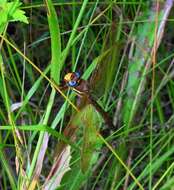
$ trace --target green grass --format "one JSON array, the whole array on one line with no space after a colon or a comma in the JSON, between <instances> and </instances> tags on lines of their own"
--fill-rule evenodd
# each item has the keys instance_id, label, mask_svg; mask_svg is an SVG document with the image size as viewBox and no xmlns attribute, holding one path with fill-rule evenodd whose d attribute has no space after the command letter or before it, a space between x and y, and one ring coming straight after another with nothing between
<instances>
[{"instance_id":1,"label":"green grass","mask_svg":"<svg viewBox=\"0 0 174 190\"><path fill-rule=\"evenodd\" d=\"M151 2L143 0L118 1L114 0L108 1L57 1L45 0L44 3L36 0L29 3L24 2L20 5L19 0L14 0L13 3L2 1L0 8L0 87L0 168L0 189L6 190L11 189L57 189L61 190L68 189L73 190L84 189L121 190L146 189L153 190L157 189L170 190L174 187L173 168L173 160L174 150L173 146L174 104L174 86L173 79L174 75L173 58L173 17L172 0ZM115 126L114 130L93 106L89 106L89 102L84 100L86 106L81 102L79 107L79 99L76 93L70 89L62 91L60 87L64 83L63 79L65 74L73 71L80 71L83 79L87 81L90 88L90 94L107 113Z\"/></svg>"}]
</instances>

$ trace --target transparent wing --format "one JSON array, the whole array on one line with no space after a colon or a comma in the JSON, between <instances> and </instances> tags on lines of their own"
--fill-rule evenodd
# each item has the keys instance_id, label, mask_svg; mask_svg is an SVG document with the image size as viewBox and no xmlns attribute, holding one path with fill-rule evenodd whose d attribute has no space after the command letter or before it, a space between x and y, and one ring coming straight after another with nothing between
<instances>
[{"instance_id":1,"label":"transparent wing","mask_svg":"<svg viewBox=\"0 0 174 190\"><path fill-rule=\"evenodd\" d=\"M83 138L83 142L81 154L81 169L84 174L88 169L90 165L92 156L94 151L95 151L98 140L97 131L99 124L99 116L95 110L95 108L90 104L83 109L83 110L81 114L81 118L84 126L83 127L84 133Z\"/></svg>"},{"instance_id":2,"label":"transparent wing","mask_svg":"<svg viewBox=\"0 0 174 190\"><path fill-rule=\"evenodd\" d=\"M116 40L117 35L117 31L115 27L112 27L105 39L101 54L100 55L99 57L97 66L91 77L89 82L90 90L94 97L98 97L98 98L104 95L105 96L107 96L109 92L115 78L118 67L120 51L121 51L121 43L118 43Z\"/></svg>"}]
</instances>

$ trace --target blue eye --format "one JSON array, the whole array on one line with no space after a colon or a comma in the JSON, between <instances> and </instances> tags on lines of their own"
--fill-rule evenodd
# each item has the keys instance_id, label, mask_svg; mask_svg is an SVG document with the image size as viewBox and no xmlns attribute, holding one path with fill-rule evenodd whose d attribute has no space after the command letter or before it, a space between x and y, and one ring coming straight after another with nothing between
<instances>
[{"instance_id":1,"label":"blue eye","mask_svg":"<svg viewBox=\"0 0 174 190\"><path fill-rule=\"evenodd\" d=\"M80 78L80 72L75 72L77 78Z\"/></svg>"},{"instance_id":2,"label":"blue eye","mask_svg":"<svg viewBox=\"0 0 174 190\"><path fill-rule=\"evenodd\" d=\"M77 82L75 81L69 81L68 84L70 87L74 87L77 86Z\"/></svg>"}]
</instances>

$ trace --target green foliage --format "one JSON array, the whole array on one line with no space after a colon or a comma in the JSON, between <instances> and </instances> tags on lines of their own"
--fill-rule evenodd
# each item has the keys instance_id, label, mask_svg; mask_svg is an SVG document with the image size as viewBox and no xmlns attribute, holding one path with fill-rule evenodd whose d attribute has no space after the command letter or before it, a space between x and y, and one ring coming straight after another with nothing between
<instances>
[{"instance_id":1,"label":"green foliage","mask_svg":"<svg viewBox=\"0 0 174 190\"><path fill-rule=\"evenodd\" d=\"M0 0L0 87L0 165L1 171L0 186L3 190L12 189L45 189L47 181L50 187L56 186L60 189L76 190L85 189L119 190L146 189L153 190L157 189L168 190L172 189L174 184L173 171L173 158L174 150L173 146L174 102L173 38L173 16L172 12L173 1L147 1L143 0L119 1L90 1L86 0L82 1L57 1L47 0L43 2L37 0L33 1L24 1L14 0L10 1ZM86 106L81 109L79 98L71 89L67 90L63 80L65 74L74 71L80 71L83 80L87 80L91 102L85 102ZM106 111L115 126L111 129L110 124L105 125L104 120L91 104L95 100ZM18 22L30 23L29 27ZM63 151L68 147L68 155ZM24 15L26 11L29 18Z\"/></svg>"},{"instance_id":2,"label":"green foliage","mask_svg":"<svg viewBox=\"0 0 174 190\"><path fill-rule=\"evenodd\" d=\"M2 32L2 27L8 23L9 22L13 22L18 21L23 22L27 24L28 24L28 20L26 16L25 17L25 13L22 9L21 11L21 4L23 4L18 1L9 2L5 0L1 0L0 3L0 25L1 29L0 32Z\"/></svg>"},{"instance_id":3,"label":"green foliage","mask_svg":"<svg viewBox=\"0 0 174 190\"><path fill-rule=\"evenodd\" d=\"M128 82L126 88L127 97L125 101L124 100L123 111L123 119L128 128L129 127L133 124L133 122L134 114L135 116L137 110L140 105L141 98L141 94L143 90L146 83L146 74L150 65L151 58L151 54L153 50L154 43L155 39L156 41L155 30L157 26L155 24L143 23L139 23L137 27L137 33L136 31L135 41L137 42L135 45L135 49L131 50L134 52L128 66ZM143 19L149 19L155 22L155 16L156 16L153 10L152 10L147 13L145 11ZM161 20L163 15L163 11L162 9L159 13L158 20L162 21ZM159 25L160 23L161 22L156 23ZM143 47L140 45L143 44Z\"/></svg>"},{"instance_id":4,"label":"green foliage","mask_svg":"<svg viewBox=\"0 0 174 190\"><path fill-rule=\"evenodd\" d=\"M61 60L61 44L60 31L59 27L58 18L56 14L55 8L54 7L52 1L48 0L45 2L47 2L48 14L47 12L49 26L50 30L51 40L51 48L52 52L51 67L51 77L58 85L60 82L60 73L62 65ZM58 27L55 27L56 26Z\"/></svg>"}]
</instances>

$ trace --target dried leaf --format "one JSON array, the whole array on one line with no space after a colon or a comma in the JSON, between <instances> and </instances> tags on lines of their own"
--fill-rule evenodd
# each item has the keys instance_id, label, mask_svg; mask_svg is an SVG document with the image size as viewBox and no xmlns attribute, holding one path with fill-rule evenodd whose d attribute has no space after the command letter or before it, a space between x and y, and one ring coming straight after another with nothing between
<instances>
[{"instance_id":1,"label":"dried leaf","mask_svg":"<svg viewBox=\"0 0 174 190\"><path fill-rule=\"evenodd\" d=\"M45 154L48 144L49 137L48 133L45 133L44 136L43 142L41 146L42 146L40 150L42 150L39 153L37 161L34 172L34 176L30 184L28 189L30 190L34 190L36 185L38 181L38 179L40 175L43 165L43 161Z\"/></svg>"},{"instance_id":2,"label":"dried leaf","mask_svg":"<svg viewBox=\"0 0 174 190\"><path fill-rule=\"evenodd\" d=\"M18 103L13 103L10 107L10 111L13 112L19 108L23 105L23 102L16 102Z\"/></svg>"},{"instance_id":3,"label":"dried leaf","mask_svg":"<svg viewBox=\"0 0 174 190\"><path fill-rule=\"evenodd\" d=\"M19 171L19 161L17 155L15 158L16 171L17 175Z\"/></svg>"},{"instance_id":4,"label":"dried leaf","mask_svg":"<svg viewBox=\"0 0 174 190\"><path fill-rule=\"evenodd\" d=\"M65 173L70 170L69 164L70 164L71 155L70 150L70 146L68 146L70 145L66 146L62 152L62 153L59 158L60 159L55 161L58 163L57 166L56 170L54 174L44 185L43 190L53 190L57 188L59 186L60 186L61 181Z\"/></svg>"}]
</instances>

